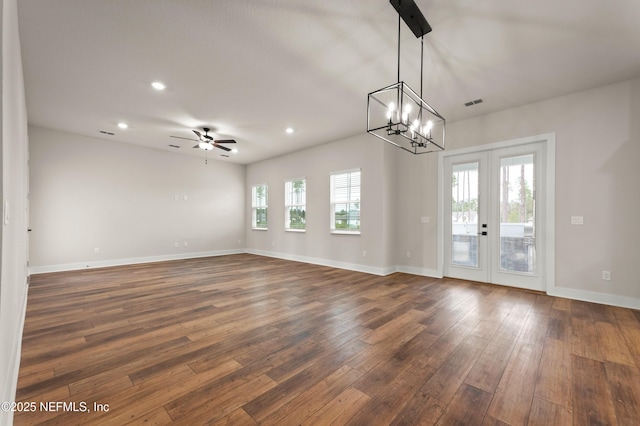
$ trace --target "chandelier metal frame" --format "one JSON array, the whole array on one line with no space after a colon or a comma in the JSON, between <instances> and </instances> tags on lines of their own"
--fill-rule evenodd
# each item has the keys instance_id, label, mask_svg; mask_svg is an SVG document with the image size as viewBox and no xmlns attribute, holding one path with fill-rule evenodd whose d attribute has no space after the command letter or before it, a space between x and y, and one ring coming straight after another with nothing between
<instances>
[{"instance_id":1,"label":"chandelier metal frame","mask_svg":"<svg viewBox=\"0 0 640 426\"><path fill-rule=\"evenodd\" d=\"M445 118L441 115L423 99L423 75L424 35L432 30L428 23L413 0L389 0L398 13L398 49L397 82L368 94L367 109L367 132L391 144L416 155L445 150ZM405 82L400 80L401 17L417 38L421 38L420 94L416 93Z\"/></svg>"}]
</instances>

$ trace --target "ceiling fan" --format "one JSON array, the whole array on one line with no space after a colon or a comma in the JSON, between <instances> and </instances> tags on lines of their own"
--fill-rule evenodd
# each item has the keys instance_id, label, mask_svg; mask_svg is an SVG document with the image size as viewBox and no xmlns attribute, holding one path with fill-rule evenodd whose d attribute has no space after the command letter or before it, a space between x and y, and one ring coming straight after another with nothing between
<instances>
[{"instance_id":1,"label":"ceiling fan","mask_svg":"<svg viewBox=\"0 0 640 426\"><path fill-rule=\"evenodd\" d=\"M213 137L209 136L208 133L211 129L207 127L203 128L204 134L197 130L193 130L194 134L199 138L197 139L187 138L176 136L170 136L170 137L188 140L192 140L198 142L193 148L199 148L207 151L211 150L215 147L221 149L225 151L231 151L231 149L226 146L220 144L236 143L236 141L231 139L227 140L214 140Z\"/></svg>"}]
</instances>

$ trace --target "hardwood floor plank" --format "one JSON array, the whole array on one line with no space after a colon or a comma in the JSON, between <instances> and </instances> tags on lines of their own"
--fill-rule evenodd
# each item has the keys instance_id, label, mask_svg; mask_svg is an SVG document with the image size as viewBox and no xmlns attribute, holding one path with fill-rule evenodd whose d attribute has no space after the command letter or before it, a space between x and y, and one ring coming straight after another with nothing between
<instances>
[{"instance_id":1,"label":"hardwood floor plank","mask_svg":"<svg viewBox=\"0 0 640 426\"><path fill-rule=\"evenodd\" d=\"M61 410L14 413L14 425L196 424L241 425L270 424L364 424L427 425L460 423L490 425L541 424L637 424L640 417L640 315L637 311L563 299L515 289L452 279L439 279L399 273L381 276L246 254L34 275L30 283L17 393L17 401L58 401L67 405L97 402L110 410L79 412Z\"/></svg>"},{"instance_id":2,"label":"hardwood floor plank","mask_svg":"<svg viewBox=\"0 0 640 426\"><path fill-rule=\"evenodd\" d=\"M458 390L451 401L448 405L445 411L438 421L437 425L441 425L445 426L452 425L479 424L483 419L491 401L492 393L486 392L464 383Z\"/></svg>"},{"instance_id":3,"label":"hardwood floor plank","mask_svg":"<svg viewBox=\"0 0 640 426\"><path fill-rule=\"evenodd\" d=\"M624 365L606 361L605 367L615 409L616 416L619 424L628 425L636 425L640 424L640 370L634 366Z\"/></svg>"},{"instance_id":4,"label":"hardwood floor plank","mask_svg":"<svg viewBox=\"0 0 640 426\"><path fill-rule=\"evenodd\" d=\"M573 420L574 424L581 425L593 424L612 425L617 424L617 418L615 412L615 408L605 369L604 363L599 361L575 355L572 355L573 387Z\"/></svg>"},{"instance_id":5,"label":"hardwood floor plank","mask_svg":"<svg viewBox=\"0 0 640 426\"><path fill-rule=\"evenodd\" d=\"M628 326L624 325L626 326L621 326L621 331L626 343L630 353L633 357L635 361L636 366L640 369L640 325L636 326Z\"/></svg>"},{"instance_id":6,"label":"hardwood floor plank","mask_svg":"<svg viewBox=\"0 0 640 426\"><path fill-rule=\"evenodd\" d=\"M386 385L374 392L369 389L367 394L376 393L363 407L357 414L350 419L349 424L391 424L396 417L399 416L406 404L418 390L422 384L432 376L433 371L426 366L423 359L416 357L410 364L404 363L404 369L396 374L394 378L388 381Z\"/></svg>"},{"instance_id":7,"label":"hardwood floor plank","mask_svg":"<svg viewBox=\"0 0 640 426\"><path fill-rule=\"evenodd\" d=\"M326 378L320 381L314 385L277 411L264 418L260 423L264 425L277 425L296 424L304 421L340 394L344 389L349 387L352 383L362 376L361 372L345 365L340 368Z\"/></svg>"},{"instance_id":8,"label":"hardwood floor plank","mask_svg":"<svg viewBox=\"0 0 640 426\"><path fill-rule=\"evenodd\" d=\"M448 404L465 379L467 375L488 343L486 339L470 336L457 347L455 351L437 370L419 390L433 398Z\"/></svg>"},{"instance_id":9,"label":"hardwood floor plank","mask_svg":"<svg viewBox=\"0 0 640 426\"><path fill-rule=\"evenodd\" d=\"M418 391L410 398L391 423L391 425L395 426L434 425L441 416L447 404L440 401L427 395L423 392Z\"/></svg>"},{"instance_id":10,"label":"hardwood floor plank","mask_svg":"<svg viewBox=\"0 0 640 426\"><path fill-rule=\"evenodd\" d=\"M571 335L572 354L581 357L587 358L598 361L603 361L602 351L598 334L593 320L580 317L572 317L571 322L572 337Z\"/></svg>"},{"instance_id":11,"label":"hardwood floor plank","mask_svg":"<svg viewBox=\"0 0 640 426\"><path fill-rule=\"evenodd\" d=\"M228 415L218 420L211 425L213 426L253 426L258 424L242 409L240 408L235 410Z\"/></svg>"},{"instance_id":12,"label":"hardwood floor plank","mask_svg":"<svg viewBox=\"0 0 640 426\"><path fill-rule=\"evenodd\" d=\"M536 398L542 399L560 407L568 412L571 412L572 406L572 369L570 345L566 343L550 338L547 338L544 345L540 362L540 367L535 386L534 394Z\"/></svg>"},{"instance_id":13,"label":"hardwood floor plank","mask_svg":"<svg viewBox=\"0 0 640 426\"><path fill-rule=\"evenodd\" d=\"M631 366L635 366L635 362L627 346L627 344L623 335L619 328L613 324L599 321L595 323L602 352L603 358L606 361Z\"/></svg>"},{"instance_id":14,"label":"hardwood floor plank","mask_svg":"<svg viewBox=\"0 0 640 426\"><path fill-rule=\"evenodd\" d=\"M557 405L547 400L535 397L534 398L532 404L528 425L531 426L568 425L572 425L572 412L563 406Z\"/></svg>"},{"instance_id":15,"label":"hardwood floor plank","mask_svg":"<svg viewBox=\"0 0 640 426\"><path fill-rule=\"evenodd\" d=\"M365 394L354 388L348 387L332 400L328 402L325 406L301 423L302 426L313 426L321 424L326 425L346 425L350 419L360 411L370 398Z\"/></svg>"},{"instance_id":16,"label":"hardwood floor plank","mask_svg":"<svg viewBox=\"0 0 640 426\"><path fill-rule=\"evenodd\" d=\"M526 424L529 417L542 352L540 348L527 345L517 345L514 349L504 373L493 398L487 414L496 419L509 424Z\"/></svg>"}]
</instances>

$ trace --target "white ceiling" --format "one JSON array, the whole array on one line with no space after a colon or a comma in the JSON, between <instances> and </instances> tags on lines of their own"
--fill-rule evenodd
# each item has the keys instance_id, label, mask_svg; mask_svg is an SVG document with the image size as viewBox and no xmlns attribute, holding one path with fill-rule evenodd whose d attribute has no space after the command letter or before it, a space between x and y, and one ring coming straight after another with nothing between
<instances>
[{"instance_id":1,"label":"white ceiling","mask_svg":"<svg viewBox=\"0 0 640 426\"><path fill-rule=\"evenodd\" d=\"M217 157L223 151L214 150L217 159L245 164L365 132L367 93L396 82L397 40L397 13L386 0L19 0L18 9L29 124L95 137L202 156L205 152L191 148L194 143L169 136L192 137L191 128L213 127L219 131L214 137L237 139L239 153L227 158ZM434 30L425 37L424 96L449 122L640 76L640 0L415 0ZM420 44L403 22L401 78L417 91L420 86ZM149 83L159 79L168 86L164 92L153 91ZM484 103L465 108L465 101L482 98ZM122 120L131 127L123 131L115 125ZM283 131L289 125L297 130L290 136ZM104 136L99 130L114 132L115 136ZM169 144L181 145L180 149L169 148Z\"/></svg>"}]
</instances>

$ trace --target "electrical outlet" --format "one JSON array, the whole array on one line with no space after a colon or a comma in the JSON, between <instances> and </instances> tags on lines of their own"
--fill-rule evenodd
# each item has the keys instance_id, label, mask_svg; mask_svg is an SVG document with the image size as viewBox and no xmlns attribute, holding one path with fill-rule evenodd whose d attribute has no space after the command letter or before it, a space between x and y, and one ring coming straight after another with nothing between
<instances>
[{"instance_id":1,"label":"electrical outlet","mask_svg":"<svg viewBox=\"0 0 640 426\"><path fill-rule=\"evenodd\" d=\"M188 247L189 243L188 245L188 242L184 242L184 244L183 244L185 248Z\"/></svg>"},{"instance_id":2,"label":"electrical outlet","mask_svg":"<svg viewBox=\"0 0 640 426\"><path fill-rule=\"evenodd\" d=\"M362 257L366 257L367 256L367 252L365 251L362 252Z\"/></svg>"},{"instance_id":3,"label":"electrical outlet","mask_svg":"<svg viewBox=\"0 0 640 426\"><path fill-rule=\"evenodd\" d=\"M94 250L94 254L99 254L100 250L98 247L95 247Z\"/></svg>"},{"instance_id":4,"label":"electrical outlet","mask_svg":"<svg viewBox=\"0 0 640 426\"><path fill-rule=\"evenodd\" d=\"M583 216L571 216L571 224L574 225L583 225L584 221L583 220Z\"/></svg>"},{"instance_id":5,"label":"electrical outlet","mask_svg":"<svg viewBox=\"0 0 640 426\"><path fill-rule=\"evenodd\" d=\"M411 252L409 251L406 252L406 257L409 258L411 257Z\"/></svg>"},{"instance_id":6,"label":"electrical outlet","mask_svg":"<svg viewBox=\"0 0 640 426\"><path fill-rule=\"evenodd\" d=\"M602 273L602 280L610 281L611 279L611 273L612 272L603 270Z\"/></svg>"},{"instance_id":7,"label":"electrical outlet","mask_svg":"<svg viewBox=\"0 0 640 426\"><path fill-rule=\"evenodd\" d=\"M431 217L421 217L421 223L430 223Z\"/></svg>"},{"instance_id":8,"label":"electrical outlet","mask_svg":"<svg viewBox=\"0 0 640 426\"><path fill-rule=\"evenodd\" d=\"M175 242L174 245L175 248L179 248L179 243L177 242Z\"/></svg>"}]
</instances>

